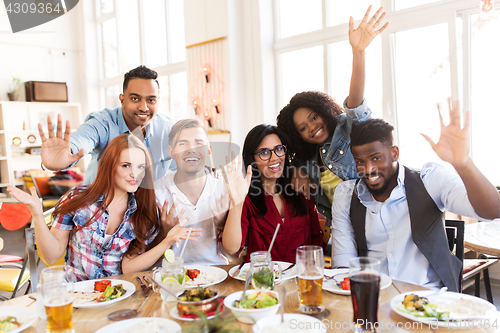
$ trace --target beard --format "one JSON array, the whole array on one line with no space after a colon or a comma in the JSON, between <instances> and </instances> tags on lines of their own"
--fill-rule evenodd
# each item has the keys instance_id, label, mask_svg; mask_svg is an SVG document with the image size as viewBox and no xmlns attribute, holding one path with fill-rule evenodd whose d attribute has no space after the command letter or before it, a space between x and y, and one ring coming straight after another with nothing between
<instances>
[{"instance_id":1,"label":"beard","mask_svg":"<svg viewBox=\"0 0 500 333\"><path fill-rule=\"evenodd\" d=\"M389 187L397 177L397 171L392 169L391 168L392 172L386 180L385 178L385 181L380 188L374 189L367 185L368 191L373 195L371 196L376 197L383 196L389 189ZM392 188L389 190L392 191Z\"/></svg>"}]
</instances>

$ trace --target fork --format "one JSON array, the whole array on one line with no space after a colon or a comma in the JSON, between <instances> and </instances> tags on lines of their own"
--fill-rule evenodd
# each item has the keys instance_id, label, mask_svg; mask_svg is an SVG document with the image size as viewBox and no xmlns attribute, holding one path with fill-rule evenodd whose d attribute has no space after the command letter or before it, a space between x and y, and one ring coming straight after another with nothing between
<instances>
[{"instance_id":1,"label":"fork","mask_svg":"<svg viewBox=\"0 0 500 333\"><path fill-rule=\"evenodd\" d=\"M348 276L348 273L346 272L341 272L343 273L338 273L331 276L328 276L324 275L324 279L326 280L330 280L334 278L335 276L343 274L347 274Z\"/></svg>"}]
</instances>

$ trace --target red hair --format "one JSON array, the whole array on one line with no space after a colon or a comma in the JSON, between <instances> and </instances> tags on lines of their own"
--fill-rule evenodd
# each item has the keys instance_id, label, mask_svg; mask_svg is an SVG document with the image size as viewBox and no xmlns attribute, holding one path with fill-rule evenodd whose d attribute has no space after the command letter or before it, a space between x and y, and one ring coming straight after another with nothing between
<instances>
[{"instance_id":1,"label":"red hair","mask_svg":"<svg viewBox=\"0 0 500 333\"><path fill-rule=\"evenodd\" d=\"M121 152L127 149L136 148L141 149L145 155L146 164L145 173L140 186L135 193L137 208L130 216L131 221L136 239L132 241L126 253L127 257L142 253L147 249L146 240L160 229L158 222L159 218L155 200L151 159L149 153L143 143L133 135L127 134L122 134L113 139L108 145L102 154L100 159L96 178L92 184L86 188L82 188L71 191L60 200L53 213L53 216L62 215L74 212L79 209L90 205L94 203L104 194L104 199L88 221L80 229L94 222L102 215L106 208L112 201L114 197L114 174L119 162Z\"/></svg>"}]
</instances>

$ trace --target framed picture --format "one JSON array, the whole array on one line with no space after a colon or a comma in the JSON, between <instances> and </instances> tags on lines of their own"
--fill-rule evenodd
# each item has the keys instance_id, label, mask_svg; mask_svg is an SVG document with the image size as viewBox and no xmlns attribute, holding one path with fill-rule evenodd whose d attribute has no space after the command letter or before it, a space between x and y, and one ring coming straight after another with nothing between
<instances>
[{"instance_id":1,"label":"framed picture","mask_svg":"<svg viewBox=\"0 0 500 333\"><path fill-rule=\"evenodd\" d=\"M35 110L31 109L30 112L30 130L38 130L38 123L42 124L42 128L45 133L48 129L47 124L47 117L50 115L52 119L53 128L55 129L57 125L57 116L56 112L48 110L42 111Z\"/></svg>"}]
</instances>

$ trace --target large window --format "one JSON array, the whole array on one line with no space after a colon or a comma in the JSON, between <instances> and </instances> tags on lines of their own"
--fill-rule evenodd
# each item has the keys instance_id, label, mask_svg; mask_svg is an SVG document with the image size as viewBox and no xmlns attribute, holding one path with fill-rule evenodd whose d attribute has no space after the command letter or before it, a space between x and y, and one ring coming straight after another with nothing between
<instances>
[{"instance_id":1,"label":"large window","mask_svg":"<svg viewBox=\"0 0 500 333\"><path fill-rule=\"evenodd\" d=\"M188 109L186 67L185 61L186 55L185 48L183 0L96 0L96 18L99 47L99 74L100 100L103 107L114 108L119 105L118 95L122 92L123 74L132 69L142 64L159 72L160 94L160 103L159 112L166 114L175 120L187 117Z\"/></svg>"},{"instance_id":2,"label":"large window","mask_svg":"<svg viewBox=\"0 0 500 333\"><path fill-rule=\"evenodd\" d=\"M495 78L500 76L500 40L497 35L500 30L500 12L495 20L479 21L479 1L421 0L340 1L334 0L323 0L311 1L311 5L306 8L294 1L276 0L276 18L279 30L276 35L275 48L277 53L278 111L282 108L295 93L305 90L321 90L328 93L341 103L348 93L352 64L352 57L348 40L348 18L353 15L356 27L369 4L373 4L372 15L379 5L388 13L386 20L391 22L389 28L370 45L366 52L366 64L367 74L365 97L375 117L382 117L396 126L396 140L400 148L402 163L414 167L420 167L426 162L440 160L419 133L425 133L438 141L440 131L437 104L441 106L445 123L447 123L447 98L459 100L463 109L471 112L471 156L478 166L495 185L500 185L500 175L495 171L500 162L500 154L490 154L489 148L496 140L494 133L500 118L495 97L496 90Z\"/></svg>"}]
</instances>

